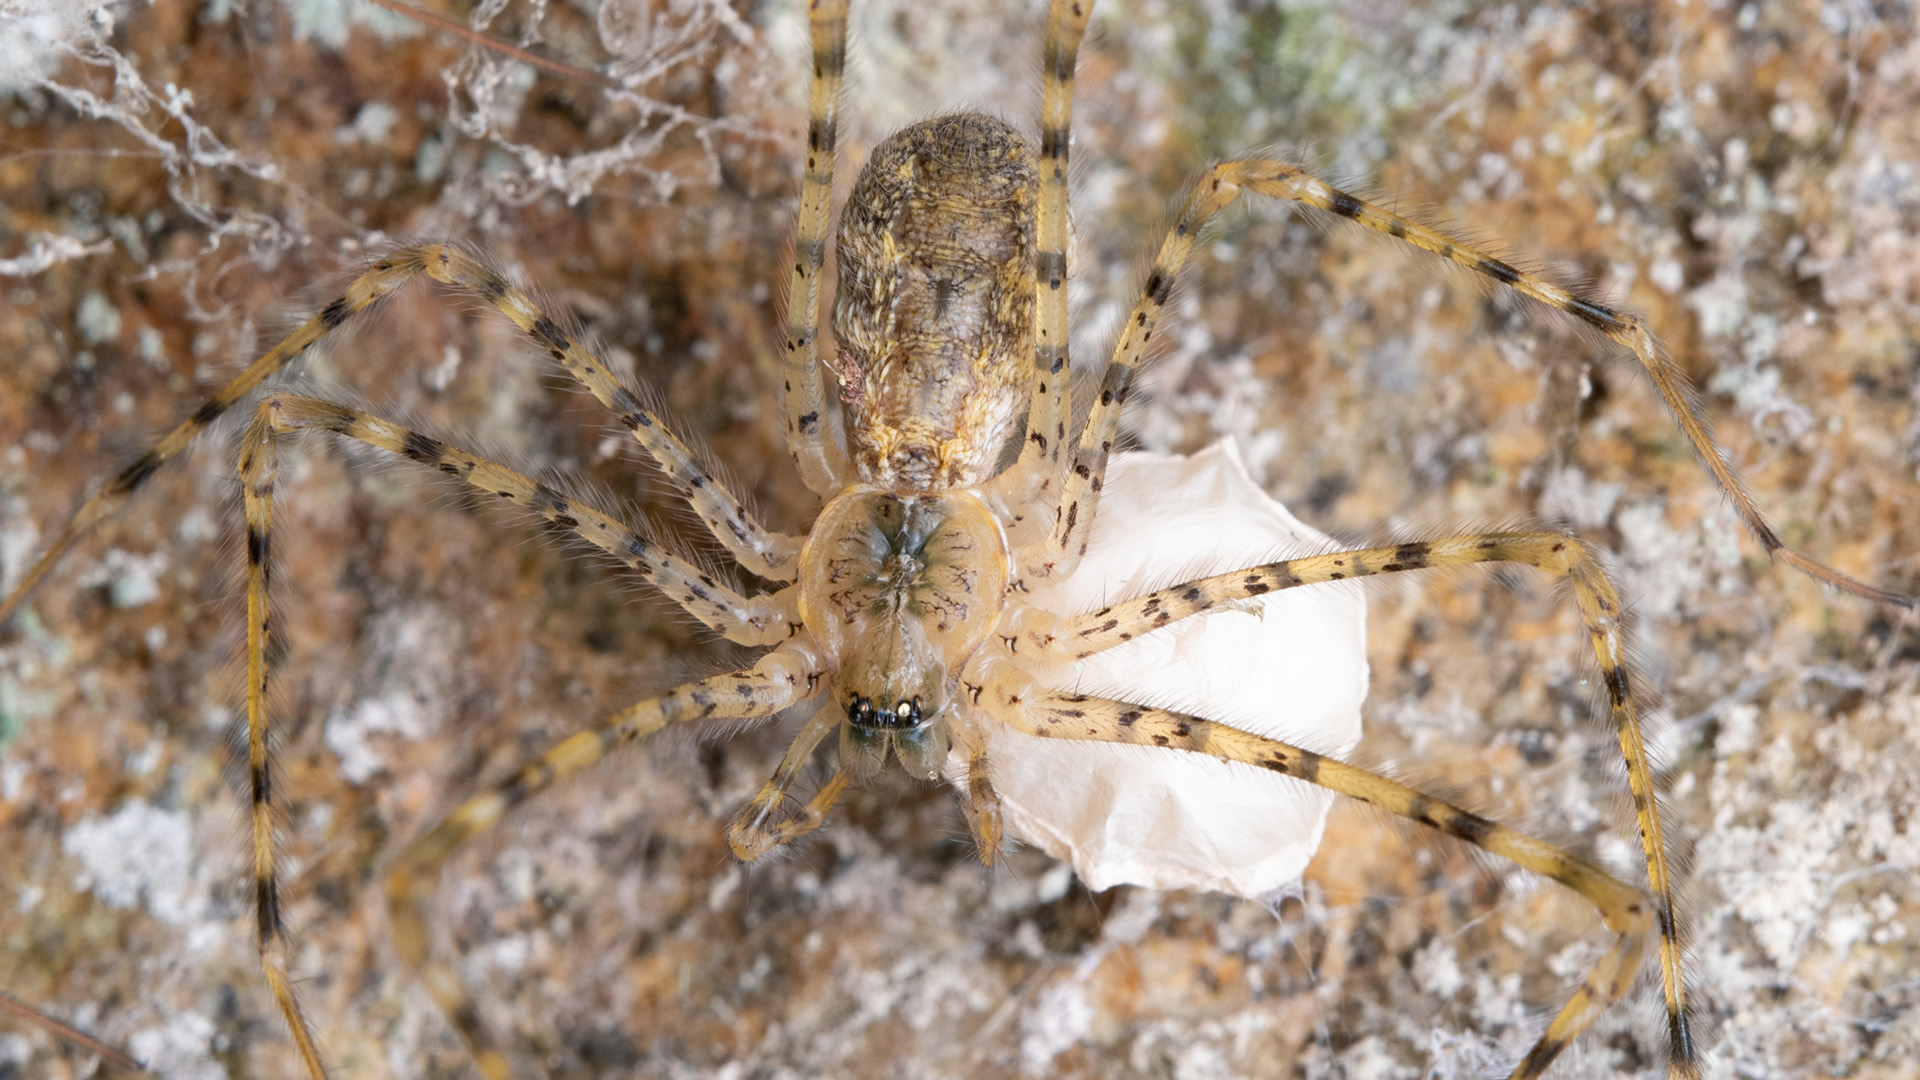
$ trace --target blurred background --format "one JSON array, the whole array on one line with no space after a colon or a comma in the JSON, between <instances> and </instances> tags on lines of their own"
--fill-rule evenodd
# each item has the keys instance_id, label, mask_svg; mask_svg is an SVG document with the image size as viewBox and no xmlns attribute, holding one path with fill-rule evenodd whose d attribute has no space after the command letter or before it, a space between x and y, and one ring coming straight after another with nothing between
<instances>
[{"instance_id":1,"label":"blurred background","mask_svg":"<svg viewBox=\"0 0 1920 1080\"><path fill-rule=\"evenodd\" d=\"M470 240L544 291L700 441L775 527L803 530L815 509L782 448L776 324L804 134L805 24L799 4L694 0L433 4L432 11L569 64L636 81L628 96L526 67L353 0L164 2L28 12L0 25L0 109L0 576L10 582L83 497L348 280L367 252L402 236ZM770 866L733 863L721 831L784 750L791 725L650 745L529 806L448 868L440 915L495 1031L555 1077L1476 1077L1511 1067L1607 940L1588 907L1553 886L1360 808L1341 806L1298 893L1265 903L1124 888L1093 895L1038 852L982 869L951 792L893 775L850 797L824 833ZM1920 590L1915 374L1920 354L1920 51L1910 10L1850 4L1268 4L1103 3L1077 85L1074 290L1077 364L1098 365L1182 188L1210 161L1266 149L1646 317L1697 384L1726 448L1790 543L1873 583ZM1913 622L1767 565L1622 351L1352 226L1256 205L1227 214L1192 267L1128 425L1139 446L1185 452L1232 435L1266 489L1320 528L1355 541L1550 519L1607 549L1636 613L1644 682L1664 690L1654 746L1685 880L1703 1044L1738 1076L1905 1076L1920 1048L1916 647ZM311 440L281 470L277 742L286 904L305 1004L339 1077L456 1075L467 1066L454 1036L392 954L379 880L400 844L521 758L638 697L742 661L631 579L416 471ZM241 556L230 438L211 438L65 562L0 647L0 988L182 1077L297 1077L298 1064L254 958L243 789L225 763L240 704ZM1624 777L1570 602L1531 574L1457 573L1374 587L1366 761L1642 877ZM422 286L309 361L304 379L537 471L566 473L717 562L621 436L502 321ZM874 140L939 109L981 107L1028 126L1037 109L1043 3L858 4L842 183ZM1556 1066L1555 1077L1661 1074L1660 996L1649 979ZM102 1076L93 1057L10 1020L0 1024L0 1077Z\"/></svg>"}]
</instances>

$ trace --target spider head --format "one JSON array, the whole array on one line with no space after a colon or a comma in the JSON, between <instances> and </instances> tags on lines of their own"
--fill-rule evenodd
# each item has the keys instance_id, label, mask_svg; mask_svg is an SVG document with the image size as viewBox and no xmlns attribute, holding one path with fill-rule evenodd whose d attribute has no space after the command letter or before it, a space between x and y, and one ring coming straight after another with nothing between
<instances>
[{"instance_id":1,"label":"spider head","mask_svg":"<svg viewBox=\"0 0 1920 1080\"><path fill-rule=\"evenodd\" d=\"M845 717L840 743L842 762L859 777L879 770L891 752L911 774L926 779L938 778L951 742L949 705L958 686L957 672L989 636L1004 606L1009 569L1008 545L997 518L976 496L964 492L924 495L854 487L825 507L803 550L799 582L801 617L808 631L832 660L834 697Z\"/></svg>"},{"instance_id":2,"label":"spider head","mask_svg":"<svg viewBox=\"0 0 1920 1080\"><path fill-rule=\"evenodd\" d=\"M890 747L908 772L922 779L938 778L951 741L946 720L947 676L923 635L914 633L912 623L895 628L903 632L878 634L854 646L851 656L845 657L836 686L846 721L842 728L841 760L863 778L883 767Z\"/></svg>"}]
</instances>

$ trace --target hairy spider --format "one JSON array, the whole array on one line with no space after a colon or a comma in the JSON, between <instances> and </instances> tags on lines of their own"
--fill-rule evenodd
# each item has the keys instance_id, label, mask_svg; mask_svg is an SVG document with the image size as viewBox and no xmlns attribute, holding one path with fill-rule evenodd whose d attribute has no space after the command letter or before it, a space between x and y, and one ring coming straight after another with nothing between
<instances>
[{"instance_id":1,"label":"hairy spider","mask_svg":"<svg viewBox=\"0 0 1920 1080\"><path fill-rule=\"evenodd\" d=\"M324 559L324 555L316 555L320 559ZM291 789L294 784L289 784ZM1546 994L1551 994L1551 992L1546 992ZM298 500L295 501L298 502Z\"/></svg>"}]
</instances>

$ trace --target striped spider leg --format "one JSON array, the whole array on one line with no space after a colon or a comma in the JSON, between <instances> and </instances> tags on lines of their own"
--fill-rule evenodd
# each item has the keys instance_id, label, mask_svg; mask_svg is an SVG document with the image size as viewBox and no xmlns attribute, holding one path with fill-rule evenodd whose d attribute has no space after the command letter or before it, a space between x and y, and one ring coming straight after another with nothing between
<instances>
[{"instance_id":1,"label":"striped spider leg","mask_svg":"<svg viewBox=\"0 0 1920 1080\"><path fill-rule=\"evenodd\" d=\"M247 755L252 804L256 923L262 965L309 1074L319 1080L327 1071L290 979L273 838L273 781L269 749L269 591L275 482L282 439L303 429L328 432L440 471L573 533L633 570L718 635L742 645L763 646L787 642L798 624L791 591L744 598L627 524L503 465L358 409L301 394L275 393L262 400L242 441L238 467L244 491L247 566ZM741 560L772 580L791 575L798 539L769 533L599 361L520 290L472 255L442 244L399 248L380 259L319 313L261 357L87 502L29 570L0 608L10 615L73 543L132 496L162 465L188 448L202 432L303 352L422 273L477 296L507 315L610 409L665 471L714 536ZM765 718L811 694L823 669L817 657L798 646L767 656L751 669L694 683L623 710L600 729L565 740L493 794L474 799L406 852L390 894L401 953L418 971L491 1076L507 1076L502 1058L488 1051L476 1017L449 968L429 962L422 905L434 887L441 863L462 840L498 820L505 809L619 746L680 720Z\"/></svg>"}]
</instances>

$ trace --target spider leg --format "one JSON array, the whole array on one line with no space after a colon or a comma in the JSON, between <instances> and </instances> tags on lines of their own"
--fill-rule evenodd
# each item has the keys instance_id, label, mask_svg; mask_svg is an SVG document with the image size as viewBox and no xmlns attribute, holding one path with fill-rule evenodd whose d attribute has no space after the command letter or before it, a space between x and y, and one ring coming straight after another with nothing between
<instances>
[{"instance_id":1,"label":"spider leg","mask_svg":"<svg viewBox=\"0 0 1920 1080\"><path fill-rule=\"evenodd\" d=\"M691 451L627 390L604 364L540 311L532 299L474 256L451 246L431 244L403 247L388 253L346 287L343 293L219 389L191 415L87 500L35 561L9 595L0 601L0 626L4 626L28 596L79 540L117 511L161 466L183 453L212 424L348 320L363 313L421 273L474 294L492 304L533 337L627 427L689 503L713 535L751 572L773 581L793 580L801 538L769 532L701 465Z\"/></svg>"},{"instance_id":2,"label":"spider leg","mask_svg":"<svg viewBox=\"0 0 1920 1080\"><path fill-rule=\"evenodd\" d=\"M279 438L301 429L316 429L341 435L447 473L487 493L524 508L573 533L637 572L693 617L729 640L742 645L772 646L791 637L800 623L793 588L748 598L725 587L697 567L600 510L486 458L354 408L303 395L277 392L262 401L241 452L241 477L251 485L256 474L264 480L263 499L271 500L272 471Z\"/></svg>"},{"instance_id":3,"label":"spider leg","mask_svg":"<svg viewBox=\"0 0 1920 1080\"><path fill-rule=\"evenodd\" d=\"M498 823L507 811L605 756L610 750L642 738L672 724L705 719L768 717L814 694L828 668L812 646L797 639L765 655L751 668L686 684L659 697L630 706L599 726L560 741L491 791L470 799L405 848L388 877L388 903L397 951L465 1041L480 1072L490 1080L507 1080L512 1075L506 1057L489 1038L472 999L452 964L433 956L425 913L437 889L444 865L464 843Z\"/></svg>"},{"instance_id":4,"label":"spider leg","mask_svg":"<svg viewBox=\"0 0 1920 1080\"><path fill-rule=\"evenodd\" d=\"M1066 285L1069 236L1068 185L1073 82L1078 51L1091 14L1092 0L1054 0L1050 6L1044 47L1040 147L1040 194L1036 209L1035 292L1037 296L1034 383L1026 437L1015 475L1026 488L1011 500L1015 505L1027 506L1050 493L1061 481L1071 404L1066 395L1070 380L1069 327Z\"/></svg>"},{"instance_id":5,"label":"spider leg","mask_svg":"<svg viewBox=\"0 0 1920 1080\"><path fill-rule=\"evenodd\" d=\"M1647 896L1593 864L1532 837L1423 794L1400 783L1316 753L1187 714L1040 688L1012 673L1010 665L987 679L981 704L1012 729L1036 737L1116 743L1183 750L1275 771L1381 808L1467 842L1572 888L1596 907L1606 927L1617 936L1612 948L1598 960L1546 1031L1510 1075L1515 1080L1537 1077L1603 1010L1631 990L1649 935L1655 927L1655 909Z\"/></svg>"},{"instance_id":6,"label":"spider leg","mask_svg":"<svg viewBox=\"0 0 1920 1080\"><path fill-rule=\"evenodd\" d=\"M802 538L768 531L722 483L708 472L691 451L613 375L603 362L541 311L532 298L478 258L460 248L435 244L401 249L388 257L415 262L433 279L469 292L493 305L530 335L630 431L716 539L748 570L771 581L793 581Z\"/></svg>"},{"instance_id":7,"label":"spider leg","mask_svg":"<svg viewBox=\"0 0 1920 1080\"><path fill-rule=\"evenodd\" d=\"M806 802L797 814L774 823L757 825L751 834L743 834L737 842L731 827L729 833L729 844L736 845L735 852L744 860L756 859L776 848L788 844L817 830L825 824L826 816L843 795L853 779L853 771L843 767L838 769L825 785ZM755 852L751 856L739 854L743 846Z\"/></svg>"},{"instance_id":8,"label":"spider leg","mask_svg":"<svg viewBox=\"0 0 1920 1080\"><path fill-rule=\"evenodd\" d=\"M263 399L242 442L238 463L247 528L247 680L248 742L258 943L263 968L311 1078L321 1080L326 1073L309 1027L295 997L288 971L288 945L279 909L273 832L267 701L271 543L279 443L290 434L310 427L329 431L438 468L569 529L635 569L711 628L759 645L788 640L797 615L784 595L746 599L714 584L693 567L604 513L498 464L359 411L309 397L280 392ZM763 678L754 672L693 684L622 714L608 729L591 735L603 741L590 747L574 740L557 747L536 766L566 773L599 756L609 746L649 732L648 717L756 715L731 711L776 700L770 674ZM723 703L715 698L721 689L730 695Z\"/></svg>"},{"instance_id":9,"label":"spider leg","mask_svg":"<svg viewBox=\"0 0 1920 1080\"><path fill-rule=\"evenodd\" d=\"M1086 547L1088 532L1079 525L1091 521L1133 373L1142 357L1177 275L1186 262L1200 228L1243 191L1309 206L1349 219L1469 269L1512 290L1575 317L1633 353L1651 379L1690 444L1768 555L1826 584L1875 602L1915 608L1920 599L1876 588L1788 548L1764 518L1751 495L1715 441L1690 384L1640 318L1581 297L1451 237L1338 190L1295 167L1267 160L1248 160L1216 164L1190 192L1160 250L1105 371L1096 404L1083 429L1063 491L1060 514L1042 549L1022 563L1044 568L1049 558L1073 560Z\"/></svg>"},{"instance_id":10,"label":"spider leg","mask_svg":"<svg viewBox=\"0 0 1920 1080\"><path fill-rule=\"evenodd\" d=\"M807 151L796 234L794 263L788 291L785 336L785 395L788 447L806 487L825 498L838 493L849 483L851 468L843 448L834 439L827 418L827 395L818 351L820 277L824 261L835 167L838 114L844 77L848 3L844 0L811 0L808 13L812 54Z\"/></svg>"},{"instance_id":11,"label":"spider leg","mask_svg":"<svg viewBox=\"0 0 1920 1080\"><path fill-rule=\"evenodd\" d=\"M1001 800L991 781L985 734L977 718L955 725L955 738L968 752L967 790L963 803L963 811L983 863L991 867L1000 861L1005 840L1005 829ZM956 701L972 717L977 716L977 707Z\"/></svg>"},{"instance_id":12,"label":"spider leg","mask_svg":"<svg viewBox=\"0 0 1920 1080\"><path fill-rule=\"evenodd\" d=\"M775 814L786 804L789 789L824 738L835 730L844 719L839 709L826 707L815 713L789 747L773 774L750 801L742 807L728 827L728 843L735 856L745 862L755 861L779 846L819 827L827 811L843 789L851 775L843 768L804 810L802 818L775 820ZM795 825L796 819L805 823L803 828Z\"/></svg>"},{"instance_id":13,"label":"spider leg","mask_svg":"<svg viewBox=\"0 0 1920 1080\"><path fill-rule=\"evenodd\" d=\"M1674 1074L1692 1076L1697 1069L1682 970L1682 953L1674 918L1673 890L1664 837L1638 710L1631 692L1621 631L1623 610L1616 589L1590 548L1571 536L1550 532L1498 532L1317 555L1221 574L1161 590L1081 616L1060 619L1035 612L1014 627L1009 647L1056 659L1082 659L1160 627L1229 602L1298 586L1435 567L1495 562L1522 563L1571 580L1575 600L1599 663L1617 736L1625 760L1657 916Z\"/></svg>"}]
</instances>

